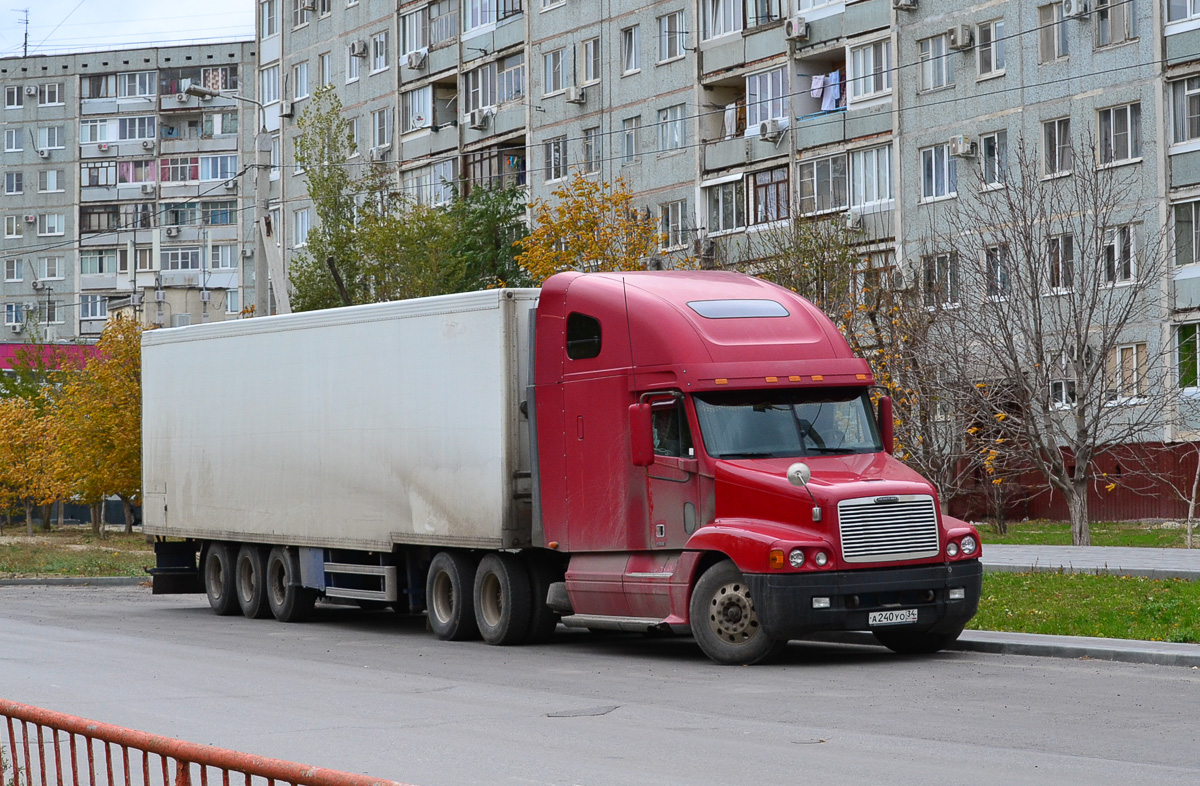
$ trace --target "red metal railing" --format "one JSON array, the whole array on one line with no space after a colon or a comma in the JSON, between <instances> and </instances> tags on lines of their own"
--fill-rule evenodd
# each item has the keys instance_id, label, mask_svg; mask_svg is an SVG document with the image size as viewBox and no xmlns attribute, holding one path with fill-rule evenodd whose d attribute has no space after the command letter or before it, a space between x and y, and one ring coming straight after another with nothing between
<instances>
[{"instance_id":1,"label":"red metal railing","mask_svg":"<svg viewBox=\"0 0 1200 786\"><path fill-rule=\"evenodd\" d=\"M293 786L406 786L393 781L263 757L155 735L0 699L0 717L6 721L7 739L0 739L3 766L0 770L0 786L210 786L239 786L276 786L283 783Z\"/></svg>"}]
</instances>

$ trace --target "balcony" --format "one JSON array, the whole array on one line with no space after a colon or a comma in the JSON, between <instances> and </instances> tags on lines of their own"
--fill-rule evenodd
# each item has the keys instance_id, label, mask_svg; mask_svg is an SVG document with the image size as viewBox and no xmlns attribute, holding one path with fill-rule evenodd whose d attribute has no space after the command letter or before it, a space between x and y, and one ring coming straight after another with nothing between
<instances>
[{"instance_id":1,"label":"balcony","mask_svg":"<svg viewBox=\"0 0 1200 786\"><path fill-rule=\"evenodd\" d=\"M747 152L748 140L739 135L730 138L706 142L703 148L703 168L707 171L715 171L727 169L744 165L748 158Z\"/></svg>"}]
</instances>

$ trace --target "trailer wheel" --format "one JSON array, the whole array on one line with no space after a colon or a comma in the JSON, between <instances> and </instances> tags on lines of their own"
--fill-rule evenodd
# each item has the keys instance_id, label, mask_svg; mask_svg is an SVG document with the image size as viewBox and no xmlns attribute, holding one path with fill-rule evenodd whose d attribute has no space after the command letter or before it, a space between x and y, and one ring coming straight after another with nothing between
<instances>
[{"instance_id":1,"label":"trailer wheel","mask_svg":"<svg viewBox=\"0 0 1200 786\"><path fill-rule=\"evenodd\" d=\"M961 625L955 629L948 632L916 631L911 631L895 629L889 630L880 629L872 632L879 643L899 654L910 655L931 654L941 651L957 640L963 629Z\"/></svg>"},{"instance_id":2,"label":"trailer wheel","mask_svg":"<svg viewBox=\"0 0 1200 786\"><path fill-rule=\"evenodd\" d=\"M770 638L762 629L756 615L753 600L741 571L730 561L723 561L708 569L695 584L689 608L692 633L703 652L716 662L733 665L749 665L762 662L779 653L786 646L786 642Z\"/></svg>"},{"instance_id":3,"label":"trailer wheel","mask_svg":"<svg viewBox=\"0 0 1200 786\"><path fill-rule=\"evenodd\" d=\"M482 559L476 573L474 584L474 598L476 619L481 635L487 643L495 645L509 645L521 643L529 632L532 603L528 571L518 556L502 553L490 553Z\"/></svg>"},{"instance_id":4,"label":"trailer wheel","mask_svg":"<svg viewBox=\"0 0 1200 786\"><path fill-rule=\"evenodd\" d=\"M238 551L235 574L238 602L245 617L253 619L260 619L271 615L266 588L264 559L261 547L253 544L243 544Z\"/></svg>"},{"instance_id":5,"label":"trailer wheel","mask_svg":"<svg viewBox=\"0 0 1200 786\"><path fill-rule=\"evenodd\" d=\"M211 607L217 615L224 616L235 614L239 611L235 585L235 559L232 544L220 542L209 543L205 551L204 558L203 575L206 594Z\"/></svg>"},{"instance_id":6,"label":"trailer wheel","mask_svg":"<svg viewBox=\"0 0 1200 786\"><path fill-rule=\"evenodd\" d=\"M531 551L526 562L530 578L531 600L531 615L527 643L541 643L546 641L554 634L561 615L545 604L550 586L553 582L562 580L562 570L545 557Z\"/></svg>"},{"instance_id":7,"label":"trailer wheel","mask_svg":"<svg viewBox=\"0 0 1200 786\"><path fill-rule=\"evenodd\" d=\"M437 637L443 640L467 640L477 638L479 634L476 622L473 598L473 589L476 568L474 563L468 556L455 552L443 551L434 556L428 571L426 586L429 625Z\"/></svg>"},{"instance_id":8,"label":"trailer wheel","mask_svg":"<svg viewBox=\"0 0 1200 786\"><path fill-rule=\"evenodd\" d=\"M294 550L281 546L275 546L271 550L267 560L265 577L266 593L271 613L281 622L300 622L309 618L313 611L317 594L314 589L302 587L299 560Z\"/></svg>"}]
</instances>

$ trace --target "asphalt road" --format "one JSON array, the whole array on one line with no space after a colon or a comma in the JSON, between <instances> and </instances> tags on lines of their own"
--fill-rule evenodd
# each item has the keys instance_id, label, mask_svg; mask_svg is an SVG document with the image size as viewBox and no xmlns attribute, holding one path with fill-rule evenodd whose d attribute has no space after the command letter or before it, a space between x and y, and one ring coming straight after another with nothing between
<instances>
[{"instance_id":1,"label":"asphalt road","mask_svg":"<svg viewBox=\"0 0 1200 786\"><path fill-rule=\"evenodd\" d=\"M1200 782L1200 733L1196 719L1200 671L1188 668L958 652L906 659L878 647L795 642L778 665L724 668L708 662L690 640L561 633L550 645L516 648L438 642L419 621L384 613L322 606L315 621L299 625L212 616L202 595L156 597L137 587L4 587L0 589L0 697L151 732L264 755L421 784L622 784L863 783L1152 784Z\"/></svg>"}]
</instances>

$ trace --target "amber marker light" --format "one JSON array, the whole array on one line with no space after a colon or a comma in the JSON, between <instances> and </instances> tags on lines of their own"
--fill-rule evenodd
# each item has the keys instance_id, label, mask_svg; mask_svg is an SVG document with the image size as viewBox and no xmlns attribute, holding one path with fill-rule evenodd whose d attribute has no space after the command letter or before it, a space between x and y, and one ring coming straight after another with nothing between
<instances>
[{"instance_id":1,"label":"amber marker light","mask_svg":"<svg viewBox=\"0 0 1200 786\"><path fill-rule=\"evenodd\" d=\"M813 381L823 381L823 375L813 375L812 378Z\"/></svg>"},{"instance_id":2,"label":"amber marker light","mask_svg":"<svg viewBox=\"0 0 1200 786\"><path fill-rule=\"evenodd\" d=\"M778 378L773 376L769 376L765 378L766 382L770 383L774 383L778 382Z\"/></svg>"},{"instance_id":3,"label":"amber marker light","mask_svg":"<svg viewBox=\"0 0 1200 786\"><path fill-rule=\"evenodd\" d=\"M716 385L723 385L728 384L728 379L724 378L718 378L714 380Z\"/></svg>"},{"instance_id":4,"label":"amber marker light","mask_svg":"<svg viewBox=\"0 0 1200 786\"><path fill-rule=\"evenodd\" d=\"M768 558L769 567L773 569L783 569L786 564L786 557L784 551L779 549L773 549L769 551Z\"/></svg>"},{"instance_id":5,"label":"amber marker light","mask_svg":"<svg viewBox=\"0 0 1200 786\"><path fill-rule=\"evenodd\" d=\"M550 549L556 549L559 547L559 543L556 541L552 541L547 544Z\"/></svg>"}]
</instances>

